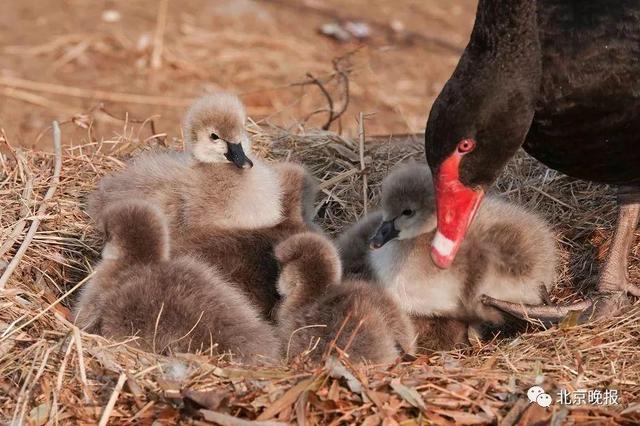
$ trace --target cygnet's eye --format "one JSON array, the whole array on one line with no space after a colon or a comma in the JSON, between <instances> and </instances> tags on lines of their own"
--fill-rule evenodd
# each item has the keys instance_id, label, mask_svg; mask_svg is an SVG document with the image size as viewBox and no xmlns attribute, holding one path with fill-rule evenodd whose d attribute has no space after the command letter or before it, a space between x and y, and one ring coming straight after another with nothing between
<instances>
[{"instance_id":1,"label":"cygnet's eye","mask_svg":"<svg viewBox=\"0 0 640 426\"><path fill-rule=\"evenodd\" d=\"M211 133L210 135L210 139L214 141L220 139L218 135L215 133Z\"/></svg>"},{"instance_id":2,"label":"cygnet's eye","mask_svg":"<svg viewBox=\"0 0 640 426\"><path fill-rule=\"evenodd\" d=\"M402 215L409 217L413 215L414 213L415 212L411 209L405 209L402 213Z\"/></svg>"}]
</instances>

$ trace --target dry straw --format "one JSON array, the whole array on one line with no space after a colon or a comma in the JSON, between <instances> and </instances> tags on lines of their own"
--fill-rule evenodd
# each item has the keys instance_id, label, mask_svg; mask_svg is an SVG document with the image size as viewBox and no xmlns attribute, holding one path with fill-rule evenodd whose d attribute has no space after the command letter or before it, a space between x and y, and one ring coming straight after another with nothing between
<instances>
[{"instance_id":1,"label":"dry straw","mask_svg":"<svg viewBox=\"0 0 640 426\"><path fill-rule=\"evenodd\" d=\"M124 137L114 140L56 149L51 153L12 148L9 143L0 158L1 258L10 262L3 275L4 288L0 292L0 422L19 424L68 424L177 423L237 425L308 424L436 424L440 425L564 423L635 424L640 420L640 308L637 304L624 314L584 325L567 324L547 330L533 329L514 338L473 344L467 350L433 354L384 368L356 367L340 348L333 349L322 366L312 366L300 359L287 366L244 367L206 356L180 355L172 359L144 353L122 343L83 333L70 322L69 310L99 253L101 242L84 211L85 198L101 176L123 167L124 156L149 147L156 139L144 143ZM536 209L555 224L562 255L559 283L553 296L556 301L574 300L593 288L597 262L606 254L606 241L616 213L610 188L575 181L548 170L523 155L516 156L501 179L497 189L515 201ZM368 139L361 152L359 144L326 131L297 135L251 127L258 152L270 158L301 160L323 183L317 211L321 224L332 234L360 216L366 204L370 210L376 205L381 179L396 162L411 160L422 161L419 138ZM555 397L557 389L617 390L620 406L553 406L546 410L526 402L526 388L539 383ZM637 283L640 277L640 245L634 246L630 276ZM119 150L119 158L108 153Z\"/></svg>"}]
</instances>

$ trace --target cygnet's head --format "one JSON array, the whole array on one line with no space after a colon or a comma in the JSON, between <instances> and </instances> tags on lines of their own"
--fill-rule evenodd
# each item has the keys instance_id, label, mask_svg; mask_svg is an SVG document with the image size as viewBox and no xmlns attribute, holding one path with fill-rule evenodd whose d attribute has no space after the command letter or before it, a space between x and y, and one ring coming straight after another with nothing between
<instances>
[{"instance_id":1,"label":"cygnet's head","mask_svg":"<svg viewBox=\"0 0 640 426\"><path fill-rule=\"evenodd\" d=\"M402 165L383 180L381 198L383 221L370 241L371 248L377 249L393 239L410 239L436 228L435 199L431 173L426 165L416 164Z\"/></svg>"},{"instance_id":2,"label":"cygnet's head","mask_svg":"<svg viewBox=\"0 0 640 426\"><path fill-rule=\"evenodd\" d=\"M185 116L183 124L183 129L185 141L196 160L206 163L232 163L241 168L252 168L253 162L246 156L245 151L250 152L250 141L245 129L246 114L242 102L234 95L223 92L218 92L201 97L190 107Z\"/></svg>"}]
</instances>

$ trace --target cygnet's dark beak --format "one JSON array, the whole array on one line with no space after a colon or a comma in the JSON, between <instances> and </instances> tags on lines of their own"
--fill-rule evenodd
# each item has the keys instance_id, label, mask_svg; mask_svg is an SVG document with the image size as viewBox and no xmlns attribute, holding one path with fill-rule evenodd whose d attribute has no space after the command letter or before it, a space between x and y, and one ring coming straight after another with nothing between
<instances>
[{"instance_id":1,"label":"cygnet's dark beak","mask_svg":"<svg viewBox=\"0 0 640 426\"><path fill-rule=\"evenodd\" d=\"M375 235L370 239L370 247L373 249L377 249L381 247L398 236L399 232L395 227L394 220L390 220L382 223L377 230Z\"/></svg>"},{"instance_id":2,"label":"cygnet's dark beak","mask_svg":"<svg viewBox=\"0 0 640 426\"><path fill-rule=\"evenodd\" d=\"M228 160L234 164L239 168L245 169L253 167L253 162L246 156L240 143L235 143L227 142L227 152L225 156Z\"/></svg>"}]
</instances>

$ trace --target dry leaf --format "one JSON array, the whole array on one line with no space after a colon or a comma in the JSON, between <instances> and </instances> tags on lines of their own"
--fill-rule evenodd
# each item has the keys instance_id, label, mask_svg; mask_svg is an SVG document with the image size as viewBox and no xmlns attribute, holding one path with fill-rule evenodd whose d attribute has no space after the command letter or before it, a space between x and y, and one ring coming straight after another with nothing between
<instances>
[{"instance_id":1,"label":"dry leaf","mask_svg":"<svg viewBox=\"0 0 640 426\"><path fill-rule=\"evenodd\" d=\"M382 426L399 426L399 424L393 417L389 416L388 416L384 418L382 422Z\"/></svg>"},{"instance_id":2,"label":"dry leaf","mask_svg":"<svg viewBox=\"0 0 640 426\"><path fill-rule=\"evenodd\" d=\"M70 309L66 307L59 304L55 305L52 309L57 312L66 320L70 322L73 322L73 314L72 314Z\"/></svg>"},{"instance_id":3,"label":"dry leaf","mask_svg":"<svg viewBox=\"0 0 640 426\"><path fill-rule=\"evenodd\" d=\"M35 407L30 411L29 416L29 426L42 426L47 422L49 413L51 407L50 407L49 403L44 403Z\"/></svg>"},{"instance_id":4,"label":"dry leaf","mask_svg":"<svg viewBox=\"0 0 640 426\"><path fill-rule=\"evenodd\" d=\"M461 411L457 411L434 409L433 411L439 414L449 417L453 419L457 425L469 425L488 424L493 422L493 419L484 413L480 414L475 414Z\"/></svg>"},{"instance_id":5,"label":"dry leaf","mask_svg":"<svg viewBox=\"0 0 640 426\"><path fill-rule=\"evenodd\" d=\"M373 414L365 419L362 423L361 426L377 426L381 424L381 420L378 414Z\"/></svg>"},{"instance_id":6,"label":"dry leaf","mask_svg":"<svg viewBox=\"0 0 640 426\"><path fill-rule=\"evenodd\" d=\"M112 352L105 350L99 347L87 347L87 351L106 369L112 372L119 373L123 370L121 366L117 363L114 356Z\"/></svg>"},{"instance_id":7,"label":"dry leaf","mask_svg":"<svg viewBox=\"0 0 640 426\"><path fill-rule=\"evenodd\" d=\"M266 420L274 417L283 410L288 407L289 407L295 403L302 392L312 387L313 384L316 379L313 377L308 379L303 380L291 388L280 398L271 405L258 417L258 420Z\"/></svg>"},{"instance_id":8,"label":"dry leaf","mask_svg":"<svg viewBox=\"0 0 640 426\"><path fill-rule=\"evenodd\" d=\"M140 410L144 405L142 402L142 400L144 393L142 389L132 374L126 373L127 379L126 384L130 392L133 394L135 402Z\"/></svg>"},{"instance_id":9,"label":"dry leaf","mask_svg":"<svg viewBox=\"0 0 640 426\"><path fill-rule=\"evenodd\" d=\"M210 410L218 410L225 401L228 400L228 393L221 391L214 390L206 391L198 391L187 389L182 391L182 396L185 400L195 404L198 408L202 408Z\"/></svg>"},{"instance_id":10,"label":"dry leaf","mask_svg":"<svg viewBox=\"0 0 640 426\"><path fill-rule=\"evenodd\" d=\"M531 426L541 424L548 424L551 418L551 412L545 408L538 405L539 404L531 403L524 411L520 418L516 424L518 426Z\"/></svg>"},{"instance_id":11,"label":"dry leaf","mask_svg":"<svg viewBox=\"0 0 640 426\"><path fill-rule=\"evenodd\" d=\"M583 311L570 311L560 322L558 326L558 328L563 329L569 328L578 325L582 312Z\"/></svg>"},{"instance_id":12,"label":"dry leaf","mask_svg":"<svg viewBox=\"0 0 640 426\"><path fill-rule=\"evenodd\" d=\"M429 404L444 408L455 409L461 408L469 405L469 403L463 400L451 398L449 395L444 397L439 397L429 398Z\"/></svg>"},{"instance_id":13,"label":"dry leaf","mask_svg":"<svg viewBox=\"0 0 640 426\"><path fill-rule=\"evenodd\" d=\"M393 379L390 384L391 388L401 397L408 403L424 412L426 411L426 406L424 401L422 397L418 391L413 388L409 388L401 383L400 379Z\"/></svg>"},{"instance_id":14,"label":"dry leaf","mask_svg":"<svg viewBox=\"0 0 640 426\"><path fill-rule=\"evenodd\" d=\"M350 390L354 392L362 394L363 387L360 381L335 357L332 356L327 358L325 365L325 368L329 374L333 378L341 378L345 379Z\"/></svg>"},{"instance_id":15,"label":"dry leaf","mask_svg":"<svg viewBox=\"0 0 640 426\"><path fill-rule=\"evenodd\" d=\"M340 390L340 385L338 380L333 380L326 397L326 399L334 401L338 401L339 400Z\"/></svg>"},{"instance_id":16,"label":"dry leaf","mask_svg":"<svg viewBox=\"0 0 640 426\"><path fill-rule=\"evenodd\" d=\"M632 403L625 409L619 414L621 414L640 413L640 402L638 403Z\"/></svg>"}]
</instances>

